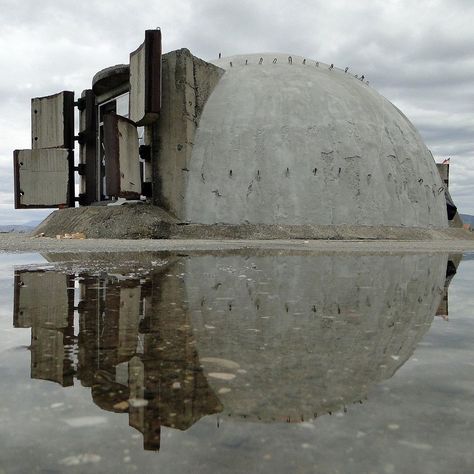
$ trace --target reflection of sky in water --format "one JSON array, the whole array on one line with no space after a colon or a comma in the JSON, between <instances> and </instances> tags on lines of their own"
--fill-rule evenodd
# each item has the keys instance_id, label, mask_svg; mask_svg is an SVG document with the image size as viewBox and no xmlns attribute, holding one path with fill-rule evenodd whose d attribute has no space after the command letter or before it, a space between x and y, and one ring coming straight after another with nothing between
<instances>
[{"instance_id":1,"label":"reflection of sky in water","mask_svg":"<svg viewBox=\"0 0 474 474\"><path fill-rule=\"evenodd\" d=\"M470 446L474 429L473 401L474 349L474 321L472 317L472 291L474 280L474 261L462 261L450 287L449 300L449 322L436 317L412 357L389 379L370 385L367 401L311 421L295 424L279 423L237 422L223 414L204 417L185 431L162 427L160 453L144 451L142 435L128 426L128 416L100 409L91 399L91 389L76 382L74 387L63 388L58 384L30 378L30 352L23 347L30 345L30 329L12 329L13 287L11 264L43 263L39 256L3 255L0 265L1 290L0 295L0 377L0 472L32 472L41 470L83 472L190 472L428 472L470 472L474 461ZM215 284L222 294L214 298L215 309L206 315L191 318L202 354L223 356L229 343L233 345L233 359L239 358L239 337L222 342L225 332L219 329L220 316L229 303L224 288L234 286L234 294L248 290L249 286L230 277L229 282L213 280L219 277L218 265L206 273L199 267L204 260L192 260L185 266L191 273L172 272L177 278L168 277L159 287L169 292L180 291L180 282L186 280L188 304L199 312L203 295L208 305ZM309 269L300 263L300 275L295 282L284 278L288 268L278 264L278 257L273 257L281 296L296 291L300 297L294 304L306 305L305 299L324 283L324 275L315 282L308 281ZM337 276L333 300L329 291L321 293L318 305L328 303L327 314L333 301L344 301L351 310L350 299L356 295L340 288L343 280L353 273L353 263L345 267L342 263L333 269ZM390 284L398 281L396 275L390 281L390 270L379 263L373 276L368 271L360 282L361 291L365 291L363 281L370 276L371 285L381 285L386 294L380 301L384 303L400 301L390 297ZM417 281L416 266L403 274L404 263L398 270L403 273L399 280ZM259 303L274 310L269 316L277 318L271 298L264 302L261 293ZM256 311L248 316L244 330L254 328ZM234 305L232 323L237 325L248 312L240 315ZM273 326L273 340L289 327ZM221 353L203 354L208 347L220 348ZM424 286L422 292L428 291L439 278L431 275L433 285ZM234 258L233 265L221 265L222 272L236 267ZM252 363L241 354L240 366ZM206 334L215 331L216 345ZM241 352L250 351L240 338ZM281 310L286 313L285 301L289 298L282 298ZM361 311L367 300L365 296L358 307ZM290 321L282 312L281 324ZM272 270L262 265L268 277ZM222 388L217 380L216 390ZM271 345L271 339L263 342Z\"/></svg>"}]
</instances>

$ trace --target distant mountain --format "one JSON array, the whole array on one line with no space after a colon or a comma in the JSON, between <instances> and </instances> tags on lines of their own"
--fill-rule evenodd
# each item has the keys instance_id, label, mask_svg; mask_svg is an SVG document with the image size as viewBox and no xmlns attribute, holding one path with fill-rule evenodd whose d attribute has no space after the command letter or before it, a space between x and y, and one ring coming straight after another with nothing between
<instances>
[{"instance_id":1,"label":"distant mountain","mask_svg":"<svg viewBox=\"0 0 474 474\"><path fill-rule=\"evenodd\" d=\"M0 224L0 233L11 233L15 232L24 233L30 232L42 222L41 220L33 220L22 224Z\"/></svg>"},{"instance_id":2,"label":"distant mountain","mask_svg":"<svg viewBox=\"0 0 474 474\"><path fill-rule=\"evenodd\" d=\"M474 216L472 215L464 214L460 214L462 221L466 224L470 224L472 228L473 226L474 228Z\"/></svg>"},{"instance_id":3,"label":"distant mountain","mask_svg":"<svg viewBox=\"0 0 474 474\"><path fill-rule=\"evenodd\" d=\"M22 225L15 225L11 224L13 225L0 225L0 233L16 233L14 232L24 233L31 232L35 227L36 226Z\"/></svg>"}]
</instances>

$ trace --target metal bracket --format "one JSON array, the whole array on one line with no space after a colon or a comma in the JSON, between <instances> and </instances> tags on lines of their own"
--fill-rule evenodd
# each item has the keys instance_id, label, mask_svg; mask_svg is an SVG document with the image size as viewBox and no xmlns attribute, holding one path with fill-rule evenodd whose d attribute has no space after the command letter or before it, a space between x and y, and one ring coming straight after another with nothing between
<instances>
[{"instance_id":1,"label":"metal bracket","mask_svg":"<svg viewBox=\"0 0 474 474\"><path fill-rule=\"evenodd\" d=\"M87 132L83 131L82 131L78 133L78 135L73 138L79 143L79 145L83 145L86 143L87 137Z\"/></svg>"},{"instance_id":2,"label":"metal bracket","mask_svg":"<svg viewBox=\"0 0 474 474\"><path fill-rule=\"evenodd\" d=\"M74 171L77 171L80 176L84 176L86 173L86 171L87 167L85 163L79 163L78 165L74 167Z\"/></svg>"},{"instance_id":3,"label":"metal bracket","mask_svg":"<svg viewBox=\"0 0 474 474\"><path fill-rule=\"evenodd\" d=\"M78 98L78 99L75 103L74 101L74 106L76 106L77 107L79 111L81 111L85 110L86 106L86 102L85 98L81 97L82 98Z\"/></svg>"},{"instance_id":4,"label":"metal bracket","mask_svg":"<svg viewBox=\"0 0 474 474\"><path fill-rule=\"evenodd\" d=\"M144 195L146 197L151 198L153 194L152 191L152 183L150 182L143 182L142 185L142 195Z\"/></svg>"},{"instance_id":5,"label":"metal bracket","mask_svg":"<svg viewBox=\"0 0 474 474\"><path fill-rule=\"evenodd\" d=\"M79 203L80 206L87 206L88 204L87 195L83 193L80 193L78 197L75 198L75 201Z\"/></svg>"},{"instance_id":6,"label":"metal bracket","mask_svg":"<svg viewBox=\"0 0 474 474\"><path fill-rule=\"evenodd\" d=\"M149 145L140 145L139 148L139 155L143 160L148 162L151 161L151 146Z\"/></svg>"}]
</instances>

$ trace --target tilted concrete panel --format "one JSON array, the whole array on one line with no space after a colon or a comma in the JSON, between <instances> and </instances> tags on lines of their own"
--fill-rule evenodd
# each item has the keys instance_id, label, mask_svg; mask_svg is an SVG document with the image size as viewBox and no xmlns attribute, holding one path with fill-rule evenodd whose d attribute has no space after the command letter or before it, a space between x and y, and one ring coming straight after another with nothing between
<instances>
[{"instance_id":1,"label":"tilted concrete panel","mask_svg":"<svg viewBox=\"0 0 474 474\"><path fill-rule=\"evenodd\" d=\"M151 123L157 119L161 106L161 30L147 30L145 33L145 40L139 48L130 54L130 92L129 101L130 119L139 126Z\"/></svg>"},{"instance_id":2,"label":"tilted concrete panel","mask_svg":"<svg viewBox=\"0 0 474 474\"><path fill-rule=\"evenodd\" d=\"M14 150L14 180L15 208L44 208L65 207L71 205L70 186L70 175L69 150L61 149L38 149L34 150Z\"/></svg>"},{"instance_id":3,"label":"tilted concrete panel","mask_svg":"<svg viewBox=\"0 0 474 474\"><path fill-rule=\"evenodd\" d=\"M31 102L32 145L32 149L47 148L63 148L70 149L74 148L74 92L64 91L57 94L45 97L33 98Z\"/></svg>"},{"instance_id":4,"label":"tilted concrete panel","mask_svg":"<svg viewBox=\"0 0 474 474\"><path fill-rule=\"evenodd\" d=\"M121 116L114 114L106 114L104 117L104 138L105 160L106 186L106 192L108 196L122 197L127 198L139 198L141 191L141 185L138 136L136 127L133 122Z\"/></svg>"},{"instance_id":5,"label":"tilted concrete panel","mask_svg":"<svg viewBox=\"0 0 474 474\"><path fill-rule=\"evenodd\" d=\"M264 54L233 57L216 61L215 65L227 69L206 104L195 137L184 196L185 217L186 221L209 224L216 223L355 225L380 226L447 227L446 209L442 182L432 157L415 128L399 110L364 82L351 75L323 64L293 56L291 65L286 54Z\"/></svg>"}]
</instances>

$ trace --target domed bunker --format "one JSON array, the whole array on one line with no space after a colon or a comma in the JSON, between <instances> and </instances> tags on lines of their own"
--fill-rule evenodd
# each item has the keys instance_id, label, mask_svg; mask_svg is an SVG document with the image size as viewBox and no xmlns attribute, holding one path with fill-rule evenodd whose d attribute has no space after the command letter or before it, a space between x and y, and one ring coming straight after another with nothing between
<instances>
[{"instance_id":1,"label":"domed bunker","mask_svg":"<svg viewBox=\"0 0 474 474\"><path fill-rule=\"evenodd\" d=\"M32 100L32 150L15 150L15 179L16 207L74 207L76 201L83 208L56 211L40 229L46 233L79 231L91 236L108 236L96 231L103 213L111 227L124 219L141 229L132 236L271 236L275 229L291 229L291 237L316 237L315 227L364 229L364 237L381 238L380 229L397 228L408 234L410 229L446 229L456 207L449 201L447 164L440 172L417 131L401 111L370 87L367 81L338 68L306 58L284 54L253 54L222 58L211 63L197 58L186 49L161 54L161 30L148 30L143 44L130 55L130 65L118 65L96 73L91 87L76 102L72 91ZM149 203L148 211L126 210L129 206L104 211L87 207L135 202ZM74 105L80 109L79 135L74 138ZM74 172L79 174L80 192L75 195ZM78 165L74 161L74 140L79 141ZM158 235L152 229L165 222ZM118 232L112 236L131 236ZM252 227L253 234L242 230Z\"/></svg>"},{"instance_id":2,"label":"domed bunker","mask_svg":"<svg viewBox=\"0 0 474 474\"><path fill-rule=\"evenodd\" d=\"M195 139L186 197L186 220L210 224L217 222L233 223L298 224L340 224L398 226L447 226L444 188L432 157L415 128L397 108L361 80L323 64L293 56L290 63L288 55L249 55L222 59L215 64L227 70L206 104Z\"/></svg>"}]
</instances>

